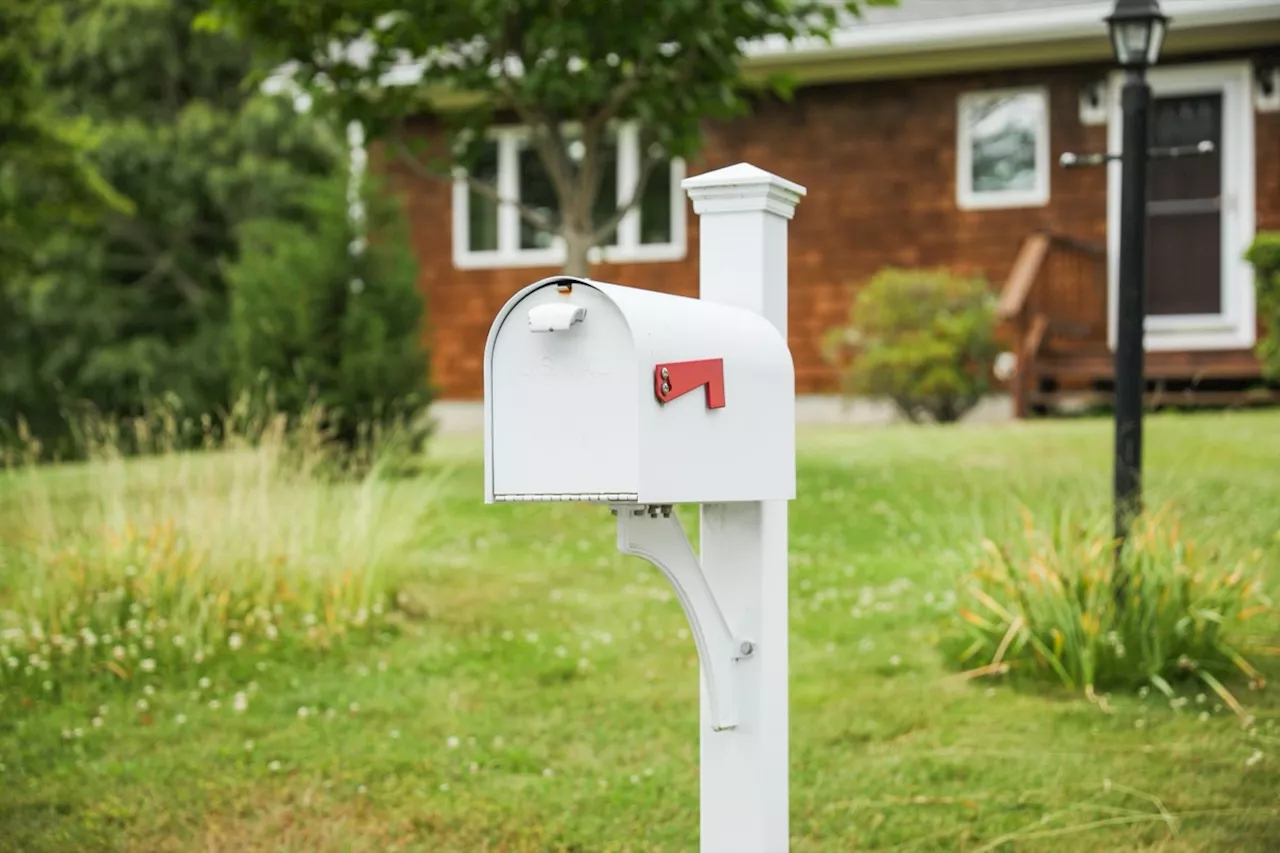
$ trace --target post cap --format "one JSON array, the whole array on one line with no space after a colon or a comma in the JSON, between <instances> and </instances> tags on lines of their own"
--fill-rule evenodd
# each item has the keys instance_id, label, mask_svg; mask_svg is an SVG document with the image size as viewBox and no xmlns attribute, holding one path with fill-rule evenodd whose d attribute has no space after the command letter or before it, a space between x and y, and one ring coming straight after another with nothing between
<instances>
[{"instance_id":1,"label":"post cap","mask_svg":"<svg viewBox=\"0 0 1280 853\"><path fill-rule=\"evenodd\" d=\"M681 185L693 203L697 214L760 211L767 211L788 219L793 217L796 205L807 192L805 187L744 162L684 179Z\"/></svg>"}]
</instances>

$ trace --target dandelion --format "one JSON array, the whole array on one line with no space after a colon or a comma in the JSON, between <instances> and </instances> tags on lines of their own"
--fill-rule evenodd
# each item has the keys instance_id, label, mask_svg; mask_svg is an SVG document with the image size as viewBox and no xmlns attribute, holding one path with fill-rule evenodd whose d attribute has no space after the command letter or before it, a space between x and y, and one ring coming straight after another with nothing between
<instances>
[{"instance_id":1,"label":"dandelion","mask_svg":"<svg viewBox=\"0 0 1280 853\"><path fill-rule=\"evenodd\" d=\"M599 788L604 789L608 787L608 782L605 778L600 778L597 783Z\"/></svg>"},{"instance_id":2,"label":"dandelion","mask_svg":"<svg viewBox=\"0 0 1280 853\"><path fill-rule=\"evenodd\" d=\"M228 647L233 651L240 649L243 644L243 639L239 633L232 633L228 638Z\"/></svg>"},{"instance_id":3,"label":"dandelion","mask_svg":"<svg viewBox=\"0 0 1280 853\"><path fill-rule=\"evenodd\" d=\"M391 739L399 739L400 735L400 731L394 729L389 732Z\"/></svg>"},{"instance_id":4,"label":"dandelion","mask_svg":"<svg viewBox=\"0 0 1280 853\"><path fill-rule=\"evenodd\" d=\"M492 746L495 748L501 748L504 744L504 740L502 736L495 736L492 740Z\"/></svg>"},{"instance_id":5,"label":"dandelion","mask_svg":"<svg viewBox=\"0 0 1280 853\"><path fill-rule=\"evenodd\" d=\"M126 655L125 649L121 646L117 645L112 650L113 657L117 660L123 660Z\"/></svg>"},{"instance_id":6,"label":"dandelion","mask_svg":"<svg viewBox=\"0 0 1280 853\"><path fill-rule=\"evenodd\" d=\"M198 664L203 662L205 658L205 652L201 649L195 652L193 656L193 661Z\"/></svg>"},{"instance_id":7,"label":"dandelion","mask_svg":"<svg viewBox=\"0 0 1280 853\"><path fill-rule=\"evenodd\" d=\"M360 706L358 702L353 701L349 705L349 711L351 714L355 714L359 712Z\"/></svg>"},{"instance_id":8,"label":"dandelion","mask_svg":"<svg viewBox=\"0 0 1280 853\"><path fill-rule=\"evenodd\" d=\"M154 685L146 684L143 689L144 694L148 696L153 696L155 693L155 689Z\"/></svg>"},{"instance_id":9,"label":"dandelion","mask_svg":"<svg viewBox=\"0 0 1280 853\"><path fill-rule=\"evenodd\" d=\"M43 689L47 692L53 691L54 683L50 680L45 680L42 684Z\"/></svg>"},{"instance_id":10,"label":"dandelion","mask_svg":"<svg viewBox=\"0 0 1280 853\"><path fill-rule=\"evenodd\" d=\"M634 774L630 776L630 781L634 784L638 784L641 778L637 775Z\"/></svg>"},{"instance_id":11,"label":"dandelion","mask_svg":"<svg viewBox=\"0 0 1280 853\"><path fill-rule=\"evenodd\" d=\"M543 769L542 774L545 777L549 778L554 775L554 771L549 767Z\"/></svg>"},{"instance_id":12,"label":"dandelion","mask_svg":"<svg viewBox=\"0 0 1280 853\"><path fill-rule=\"evenodd\" d=\"M525 637L526 641L532 644L538 642L538 633L530 631L532 632L526 632Z\"/></svg>"},{"instance_id":13,"label":"dandelion","mask_svg":"<svg viewBox=\"0 0 1280 853\"><path fill-rule=\"evenodd\" d=\"M233 710L238 713L242 713L247 709L248 703L247 694L242 691L236 693L233 698Z\"/></svg>"},{"instance_id":14,"label":"dandelion","mask_svg":"<svg viewBox=\"0 0 1280 853\"><path fill-rule=\"evenodd\" d=\"M104 719L100 716L94 716L91 721L91 725L95 728L101 728L104 724Z\"/></svg>"},{"instance_id":15,"label":"dandelion","mask_svg":"<svg viewBox=\"0 0 1280 853\"><path fill-rule=\"evenodd\" d=\"M367 793L367 786L362 784L358 786L356 790L359 795L363 795Z\"/></svg>"},{"instance_id":16,"label":"dandelion","mask_svg":"<svg viewBox=\"0 0 1280 853\"><path fill-rule=\"evenodd\" d=\"M1204 711L1199 714L1198 718L1200 722L1205 722L1209 720L1210 716L1209 712Z\"/></svg>"},{"instance_id":17,"label":"dandelion","mask_svg":"<svg viewBox=\"0 0 1280 853\"><path fill-rule=\"evenodd\" d=\"M1144 729L1146 724L1145 719L1139 719L1135 720L1134 724L1135 728L1140 729Z\"/></svg>"},{"instance_id":18,"label":"dandelion","mask_svg":"<svg viewBox=\"0 0 1280 853\"><path fill-rule=\"evenodd\" d=\"M1205 704L1207 700L1206 694L1201 693L1196 696L1196 704Z\"/></svg>"},{"instance_id":19,"label":"dandelion","mask_svg":"<svg viewBox=\"0 0 1280 853\"><path fill-rule=\"evenodd\" d=\"M143 712L147 711L149 707L149 702L145 698L137 700L136 705L137 710Z\"/></svg>"},{"instance_id":20,"label":"dandelion","mask_svg":"<svg viewBox=\"0 0 1280 853\"><path fill-rule=\"evenodd\" d=\"M218 710L220 707L220 700L214 699L208 703L208 707L212 710Z\"/></svg>"},{"instance_id":21,"label":"dandelion","mask_svg":"<svg viewBox=\"0 0 1280 853\"><path fill-rule=\"evenodd\" d=\"M268 765L269 771L274 772L278 772L281 768L281 762L277 760L272 760Z\"/></svg>"},{"instance_id":22,"label":"dandelion","mask_svg":"<svg viewBox=\"0 0 1280 853\"><path fill-rule=\"evenodd\" d=\"M180 726L185 724L187 722L187 718L185 714L178 713L175 718L175 723Z\"/></svg>"},{"instance_id":23,"label":"dandelion","mask_svg":"<svg viewBox=\"0 0 1280 853\"><path fill-rule=\"evenodd\" d=\"M83 737L84 731L82 728L78 727L73 730L73 736L78 739Z\"/></svg>"},{"instance_id":24,"label":"dandelion","mask_svg":"<svg viewBox=\"0 0 1280 853\"><path fill-rule=\"evenodd\" d=\"M153 637L149 636L149 635L144 637L143 642L143 647L148 650L153 649L155 645Z\"/></svg>"},{"instance_id":25,"label":"dandelion","mask_svg":"<svg viewBox=\"0 0 1280 853\"><path fill-rule=\"evenodd\" d=\"M439 786L439 790L443 792L447 792L450 787L448 783L441 783Z\"/></svg>"},{"instance_id":26,"label":"dandelion","mask_svg":"<svg viewBox=\"0 0 1280 853\"><path fill-rule=\"evenodd\" d=\"M309 714L309 710L306 706L302 706L297 709L297 715L299 719L306 719Z\"/></svg>"},{"instance_id":27,"label":"dandelion","mask_svg":"<svg viewBox=\"0 0 1280 853\"><path fill-rule=\"evenodd\" d=\"M556 656L561 658L565 657L567 653L567 649L563 646L557 646L555 650Z\"/></svg>"},{"instance_id":28,"label":"dandelion","mask_svg":"<svg viewBox=\"0 0 1280 853\"><path fill-rule=\"evenodd\" d=\"M459 738L455 736L450 736L446 741L447 748L452 749L456 749L460 744Z\"/></svg>"},{"instance_id":29,"label":"dandelion","mask_svg":"<svg viewBox=\"0 0 1280 853\"><path fill-rule=\"evenodd\" d=\"M303 624L307 626L313 626L316 624L317 620L315 615L311 613L306 613L303 618Z\"/></svg>"},{"instance_id":30,"label":"dandelion","mask_svg":"<svg viewBox=\"0 0 1280 853\"><path fill-rule=\"evenodd\" d=\"M901 663L901 658L897 655L892 655L889 660L890 665L896 667Z\"/></svg>"},{"instance_id":31,"label":"dandelion","mask_svg":"<svg viewBox=\"0 0 1280 853\"><path fill-rule=\"evenodd\" d=\"M255 746L254 741L250 739L245 741L244 746L244 750L252 752Z\"/></svg>"},{"instance_id":32,"label":"dandelion","mask_svg":"<svg viewBox=\"0 0 1280 853\"><path fill-rule=\"evenodd\" d=\"M184 644L185 640L183 636L178 634L172 638L172 642L175 647L181 648Z\"/></svg>"},{"instance_id":33,"label":"dandelion","mask_svg":"<svg viewBox=\"0 0 1280 853\"><path fill-rule=\"evenodd\" d=\"M381 672L386 672L388 668L388 663L384 660L380 660L377 665L378 670Z\"/></svg>"},{"instance_id":34,"label":"dandelion","mask_svg":"<svg viewBox=\"0 0 1280 853\"><path fill-rule=\"evenodd\" d=\"M11 656L6 659L7 666L11 669L17 669L21 662L15 657Z\"/></svg>"},{"instance_id":35,"label":"dandelion","mask_svg":"<svg viewBox=\"0 0 1280 853\"><path fill-rule=\"evenodd\" d=\"M266 626L265 632L269 640L274 641L278 638L278 629L272 624L268 623Z\"/></svg>"},{"instance_id":36,"label":"dandelion","mask_svg":"<svg viewBox=\"0 0 1280 853\"><path fill-rule=\"evenodd\" d=\"M140 664L142 671L150 673L155 671L156 667L156 663L154 659L147 658L141 661Z\"/></svg>"},{"instance_id":37,"label":"dandelion","mask_svg":"<svg viewBox=\"0 0 1280 853\"><path fill-rule=\"evenodd\" d=\"M72 735L70 730L66 728L61 729L61 737L65 740L71 739Z\"/></svg>"},{"instance_id":38,"label":"dandelion","mask_svg":"<svg viewBox=\"0 0 1280 853\"><path fill-rule=\"evenodd\" d=\"M207 677L201 677L198 682L198 686L202 689L209 689L212 684L211 678Z\"/></svg>"},{"instance_id":39,"label":"dandelion","mask_svg":"<svg viewBox=\"0 0 1280 853\"><path fill-rule=\"evenodd\" d=\"M504 630L501 636L504 641L511 641L514 637L513 631L508 630Z\"/></svg>"}]
</instances>

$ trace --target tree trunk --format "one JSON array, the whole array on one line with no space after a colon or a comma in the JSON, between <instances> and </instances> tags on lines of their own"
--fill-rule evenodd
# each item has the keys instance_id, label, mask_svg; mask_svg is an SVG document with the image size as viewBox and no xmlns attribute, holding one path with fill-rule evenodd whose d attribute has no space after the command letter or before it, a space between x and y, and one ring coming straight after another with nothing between
<instances>
[{"instance_id":1,"label":"tree trunk","mask_svg":"<svg viewBox=\"0 0 1280 853\"><path fill-rule=\"evenodd\" d=\"M567 228L563 235L565 246L565 261L563 269L564 274L584 278L589 276L590 268L589 253L592 246L590 235L578 233Z\"/></svg>"}]
</instances>

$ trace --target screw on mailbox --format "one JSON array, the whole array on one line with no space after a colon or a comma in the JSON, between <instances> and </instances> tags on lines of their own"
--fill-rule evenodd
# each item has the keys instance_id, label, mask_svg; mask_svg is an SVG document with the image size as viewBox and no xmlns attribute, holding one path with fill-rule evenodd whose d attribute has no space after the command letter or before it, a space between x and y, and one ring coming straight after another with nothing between
<instances>
[{"instance_id":1,"label":"screw on mailbox","mask_svg":"<svg viewBox=\"0 0 1280 853\"><path fill-rule=\"evenodd\" d=\"M664 382L662 385L662 390L664 394L668 394L671 390L671 386L669 382Z\"/></svg>"},{"instance_id":2,"label":"screw on mailbox","mask_svg":"<svg viewBox=\"0 0 1280 853\"><path fill-rule=\"evenodd\" d=\"M661 376L664 381L669 380L669 372L668 368L661 368Z\"/></svg>"}]
</instances>

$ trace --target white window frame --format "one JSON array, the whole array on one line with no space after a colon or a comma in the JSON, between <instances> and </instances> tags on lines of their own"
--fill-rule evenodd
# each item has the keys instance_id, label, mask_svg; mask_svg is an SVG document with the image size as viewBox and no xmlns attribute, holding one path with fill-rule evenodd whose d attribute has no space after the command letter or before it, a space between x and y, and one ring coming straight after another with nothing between
<instances>
[{"instance_id":1,"label":"white window frame","mask_svg":"<svg viewBox=\"0 0 1280 853\"><path fill-rule=\"evenodd\" d=\"M981 90L962 94L957 100L957 172L956 176L957 206L963 210L985 210L1044 206L1050 199L1050 101L1047 88L1042 86ZM1037 96L1041 101L1042 107L1039 124L1036 129L1036 161L1034 185L1029 190L975 191L972 186L972 139L967 118L970 107L977 101L995 97L1004 97L1029 94Z\"/></svg>"},{"instance_id":2,"label":"white window frame","mask_svg":"<svg viewBox=\"0 0 1280 853\"><path fill-rule=\"evenodd\" d=\"M557 235L549 248L527 249L520 247L520 214L515 204L503 203L498 206L498 246L496 250L474 251L470 248L469 217L470 190L464 172L455 174L452 197L453 261L457 269L483 269L558 266L565 262L564 240ZM659 244L641 244L640 206L630 209L617 226L616 245L593 247L590 261L614 263L679 261L687 254L686 204L681 184L685 176L685 164L682 158L672 158L670 171L671 241ZM498 143L497 191L503 199L518 199L520 186L519 149L531 139L528 128L521 126L496 126L487 131L487 137ZM631 198L640 170L639 129L635 123L629 122L617 126L617 197L620 203Z\"/></svg>"}]
</instances>

